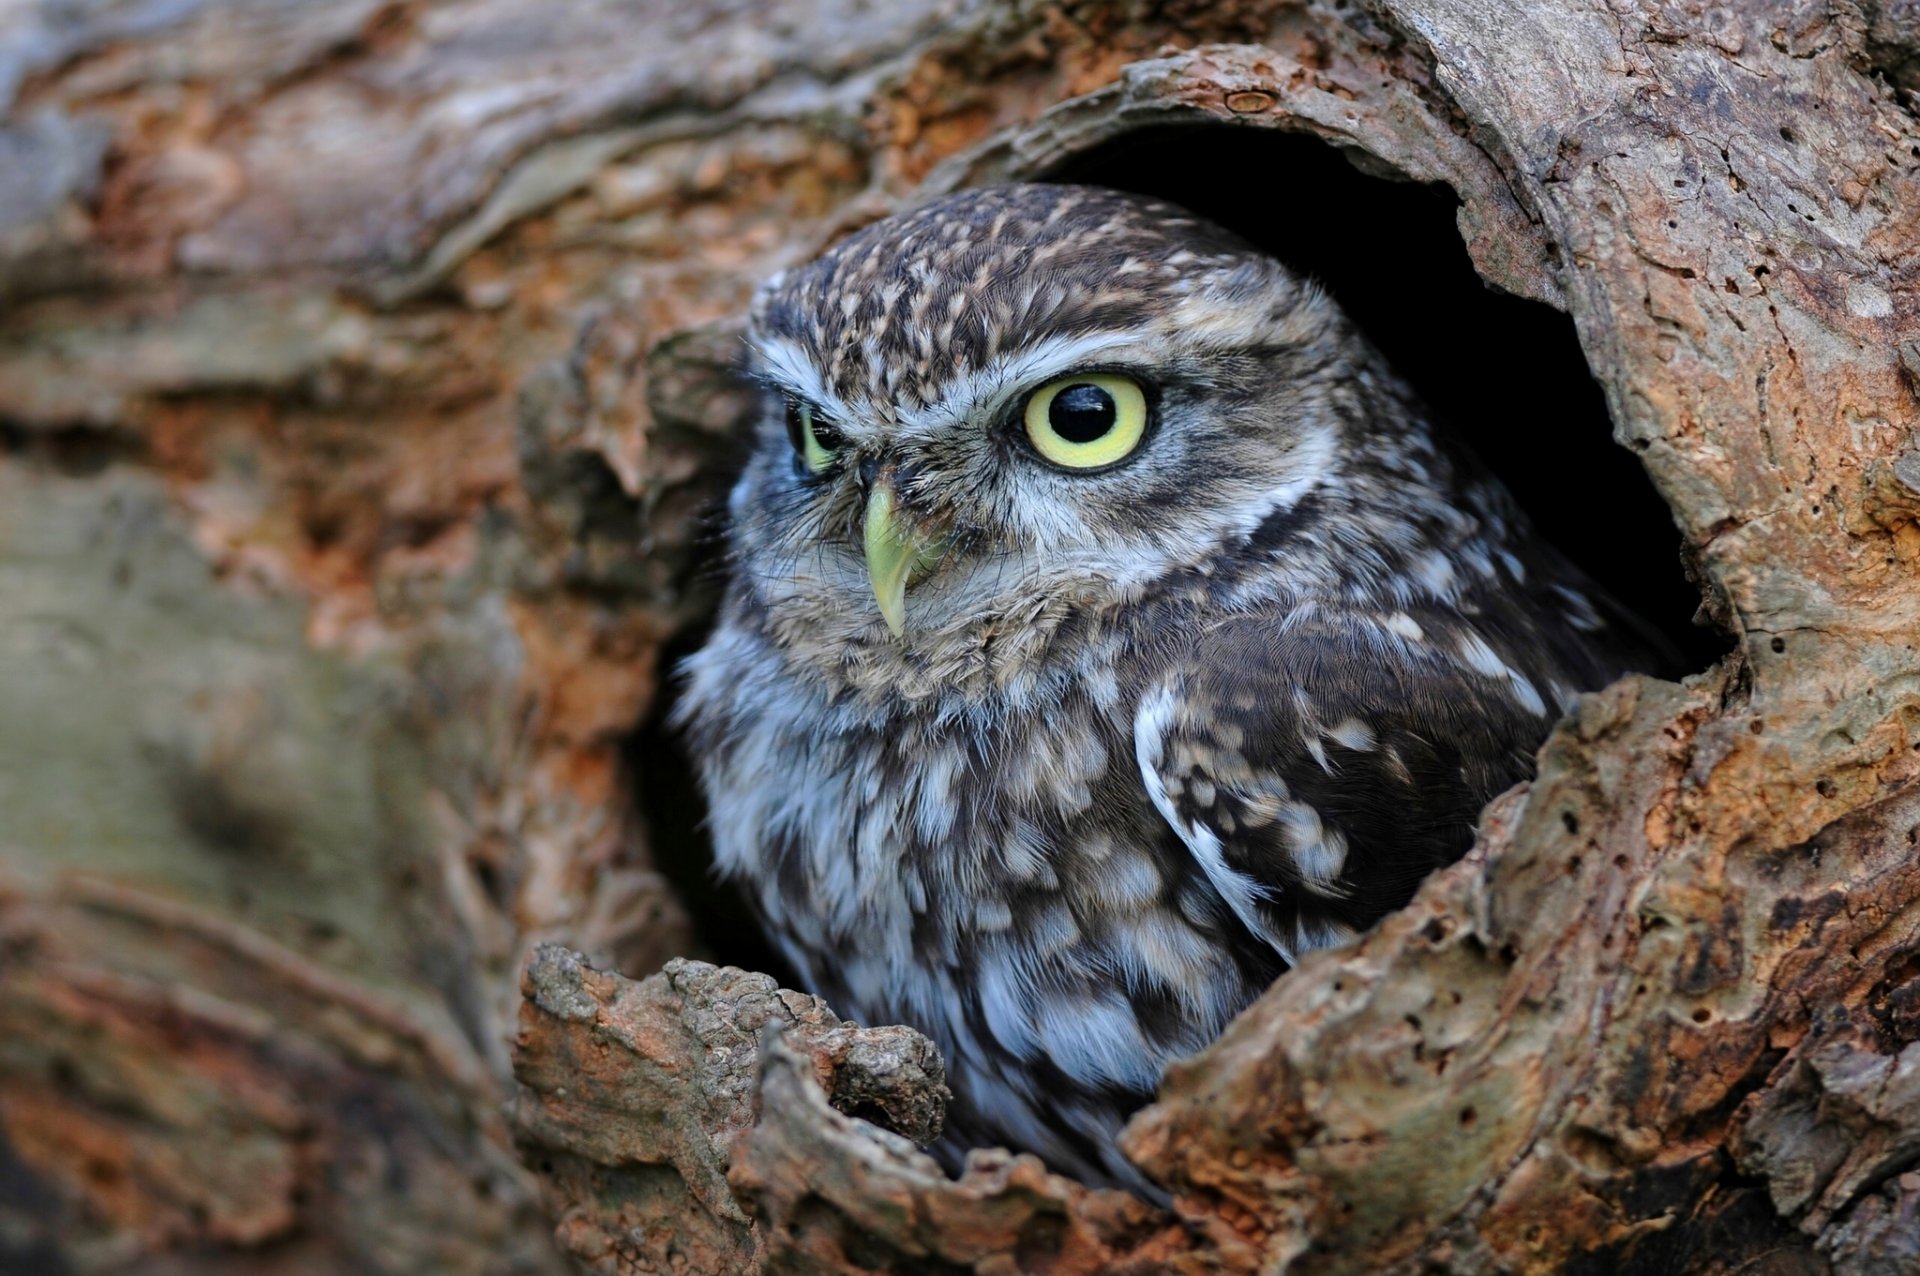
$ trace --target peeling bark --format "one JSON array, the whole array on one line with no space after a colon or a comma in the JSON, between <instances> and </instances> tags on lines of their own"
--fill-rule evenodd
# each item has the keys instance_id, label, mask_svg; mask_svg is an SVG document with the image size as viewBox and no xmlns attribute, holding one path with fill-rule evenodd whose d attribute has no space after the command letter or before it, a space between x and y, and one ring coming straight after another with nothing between
<instances>
[{"instance_id":1,"label":"peeling bark","mask_svg":"<svg viewBox=\"0 0 1920 1276\"><path fill-rule=\"evenodd\" d=\"M1910 2L1237 3L577 4L535 11L522 0L17 3L0 20L0 1267L79 1271L429 1271L736 1270L1913 1271L1920 1107L1920 18ZM737 314L757 279L926 192L1044 174L1148 128L1179 124L1300 134L1333 145L1366 172L1452 188L1464 249L1487 282L1569 313L1615 426L1670 507L1709 614L1736 642L1725 661L1679 685L1635 678L1588 699L1542 748L1539 778L1489 809L1475 853L1356 945L1310 958L1167 1083L1126 1134L1127 1150L1175 1194L1171 1212L1062 1180L1031 1159L983 1152L956 1183L915 1150L940 1102L938 1064L906 1029L855 1028L762 977L667 959L702 949L671 879L701 871L632 801L665 645L700 621L712 593L703 510L727 482L744 401L730 371Z\"/></svg>"}]
</instances>

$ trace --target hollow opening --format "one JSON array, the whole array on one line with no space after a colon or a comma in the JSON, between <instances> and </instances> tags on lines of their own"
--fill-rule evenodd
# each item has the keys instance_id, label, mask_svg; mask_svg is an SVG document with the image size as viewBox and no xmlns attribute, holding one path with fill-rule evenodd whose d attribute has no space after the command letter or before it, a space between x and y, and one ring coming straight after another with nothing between
<instances>
[{"instance_id":1,"label":"hollow opening","mask_svg":"<svg viewBox=\"0 0 1920 1276\"><path fill-rule=\"evenodd\" d=\"M1613 441L1604 395L1590 373L1570 317L1551 307L1495 291L1475 272L1455 223L1458 200L1448 188L1369 177L1320 140L1251 127L1191 126L1139 130L1083 153L1043 177L1117 188L1170 200L1224 225L1323 284L1439 417L1505 483L1542 535L1673 644L1679 664L1656 672L1670 677L1708 666L1730 648L1725 635L1692 623L1701 597L1680 563L1680 537L1668 509L1633 454ZM658 865L686 901L715 959L792 980L735 887L714 879L698 784L680 743L667 725L677 684L670 680L654 713L630 742L628 759ZM705 642L704 624L676 638L666 654L669 668ZM1277 189L1291 193L1283 199L1248 195Z\"/></svg>"},{"instance_id":2,"label":"hollow opening","mask_svg":"<svg viewBox=\"0 0 1920 1276\"><path fill-rule=\"evenodd\" d=\"M1315 138L1254 127L1191 125L1141 129L1092 148L1044 175L1045 179L1106 186L1169 200L1227 227L1320 283L1428 403L1449 433L1465 442L1510 490L1539 533L1674 645L1681 667L1657 671L1671 677L1709 666L1731 647L1723 634L1691 623L1702 598L1681 564L1679 534L1670 512L1635 456L1614 441L1604 394L1588 368L1571 317L1549 306L1496 291L1475 272L1455 222L1458 199L1448 187L1375 178L1358 170L1334 147Z\"/></svg>"},{"instance_id":3,"label":"hollow opening","mask_svg":"<svg viewBox=\"0 0 1920 1276\"><path fill-rule=\"evenodd\" d=\"M714 874L711 841L705 826L707 808L696 773L683 742L670 724L681 683L675 674L665 678L650 716L628 740L624 767L633 779L635 801L648 836L655 868L666 878L688 911L713 961L775 976L784 988L804 987L767 937L739 888ZM711 627L710 619L680 632L663 649L661 669L671 671L704 644Z\"/></svg>"}]
</instances>

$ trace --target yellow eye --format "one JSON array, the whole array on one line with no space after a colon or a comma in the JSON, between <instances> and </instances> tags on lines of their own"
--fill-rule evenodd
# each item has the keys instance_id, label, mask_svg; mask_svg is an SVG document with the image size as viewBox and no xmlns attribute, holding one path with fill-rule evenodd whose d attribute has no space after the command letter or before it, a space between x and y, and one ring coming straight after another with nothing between
<instances>
[{"instance_id":1,"label":"yellow eye","mask_svg":"<svg viewBox=\"0 0 1920 1276\"><path fill-rule=\"evenodd\" d=\"M834 450L840 443L839 433L827 423L818 419L811 405L803 401L788 399L786 406L786 423L790 442L810 473L819 474L831 464Z\"/></svg>"},{"instance_id":2,"label":"yellow eye","mask_svg":"<svg viewBox=\"0 0 1920 1276\"><path fill-rule=\"evenodd\" d=\"M1030 442L1045 460L1064 468L1091 469L1114 464L1134 452L1145 433L1148 411L1142 387L1128 377L1103 373L1088 373L1066 377L1047 384L1030 396L1024 409L1024 422Z\"/></svg>"}]
</instances>

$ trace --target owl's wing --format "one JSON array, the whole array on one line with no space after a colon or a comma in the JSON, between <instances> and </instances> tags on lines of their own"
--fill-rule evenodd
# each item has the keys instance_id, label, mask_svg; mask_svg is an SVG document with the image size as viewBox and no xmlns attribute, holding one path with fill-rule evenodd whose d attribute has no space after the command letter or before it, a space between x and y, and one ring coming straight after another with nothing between
<instances>
[{"instance_id":1,"label":"owl's wing","mask_svg":"<svg viewBox=\"0 0 1920 1276\"><path fill-rule=\"evenodd\" d=\"M1291 961L1304 949L1340 942L1406 902L1426 874L1465 853L1478 812L1491 797L1531 773L1533 751L1576 688L1596 686L1605 678L1574 634L1457 613L1398 614L1387 617L1322 615L1304 623L1252 615L1221 619L1196 636L1184 659L1140 700L1134 723L1136 757L1151 800L1242 923Z\"/></svg>"}]
</instances>

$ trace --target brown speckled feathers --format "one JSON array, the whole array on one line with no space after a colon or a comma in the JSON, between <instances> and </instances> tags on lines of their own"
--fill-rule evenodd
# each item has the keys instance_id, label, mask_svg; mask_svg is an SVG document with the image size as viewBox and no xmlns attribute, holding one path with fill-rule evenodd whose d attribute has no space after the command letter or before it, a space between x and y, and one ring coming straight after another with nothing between
<instances>
[{"instance_id":1,"label":"brown speckled feathers","mask_svg":"<svg viewBox=\"0 0 1920 1276\"><path fill-rule=\"evenodd\" d=\"M1502 489L1431 428L1420 405L1323 295L1233 236L1170 206L1088 187L1017 186L966 192L870 227L766 286L754 308L752 369L768 388L768 418L731 502L733 575L717 631L690 663L682 715L705 781L720 869L740 882L803 979L846 1015L925 1029L944 1050L956 1096L947 1147L1006 1143L1082 1177L1152 1192L1111 1141L1171 1060L1200 1048L1304 949L1344 942L1408 898L1426 873L1464 852L1483 803L1529 773L1532 750L1573 699L1645 660L1608 602L1529 529ZM878 601L891 587L905 619L895 634Z\"/></svg>"}]
</instances>

